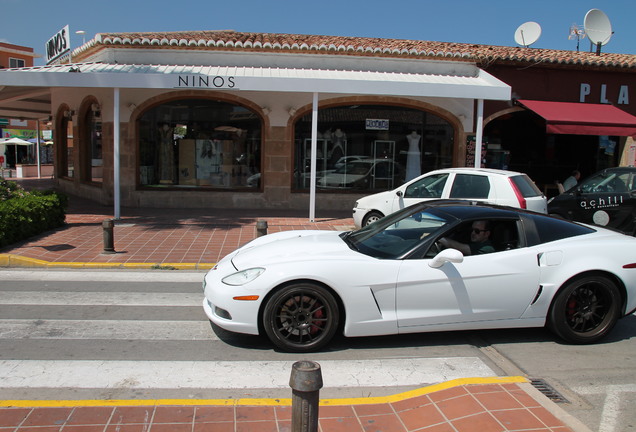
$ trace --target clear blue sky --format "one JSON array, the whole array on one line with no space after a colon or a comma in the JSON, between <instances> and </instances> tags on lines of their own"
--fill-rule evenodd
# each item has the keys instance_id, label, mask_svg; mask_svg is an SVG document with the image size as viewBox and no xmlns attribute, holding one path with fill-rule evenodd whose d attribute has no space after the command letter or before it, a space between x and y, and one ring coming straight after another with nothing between
<instances>
[{"instance_id":1,"label":"clear blue sky","mask_svg":"<svg viewBox=\"0 0 636 432\"><path fill-rule=\"evenodd\" d=\"M0 41L34 48L35 52L43 56L46 41L64 26L69 24L73 49L82 44L82 37L74 32L84 29L86 41L101 32L173 31L194 30L231 30L251 32L266 32L375 37L515 46L514 33L518 26L527 21L535 21L542 26L542 36L532 47L553 49L576 50L576 40L568 40L568 30L572 24L582 25L587 11L596 7L606 13L612 24L614 34L608 44L603 48L604 52L636 54L636 0L523 0L453 0L321 0L317 1L297 0L102 0L0 0ZM589 51L590 44L587 38L580 42L580 50ZM44 64L44 59L36 59L36 64Z\"/></svg>"}]
</instances>

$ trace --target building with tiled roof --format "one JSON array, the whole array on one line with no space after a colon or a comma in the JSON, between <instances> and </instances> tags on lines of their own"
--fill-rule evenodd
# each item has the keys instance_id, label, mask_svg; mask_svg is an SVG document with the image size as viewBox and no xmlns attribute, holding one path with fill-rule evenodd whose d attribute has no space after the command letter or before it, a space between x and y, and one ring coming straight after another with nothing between
<instances>
[{"instance_id":1,"label":"building with tiled roof","mask_svg":"<svg viewBox=\"0 0 636 432\"><path fill-rule=\"evenodd\" d=\"M185 47L193 49L211 51L273 52L296 54L308 53L317 54L338 54L356 56L392 57L426 59L449 59L473 62L479 65L528 63L570 67L577 64L584 67L615 68L630 71L636 70L636 55L607 53L603 52L600 56L593 52L581 51L569 51L460 43L335 36L249 33L230 31L189 31L185 32L153 33L100 33L93 40L74 51L73 58L79 61L93 56L95 52L105 47L164 49L168 48L181 49Z\"/></svg>"},{"instance_id":2,"label":"building with tiled roof","mask_svg":"<svg viewBox=\"0 0 636 432\"><path fill-rule=\"evenodd\" d=\"M254 33L225 31L102 33L46 66L0 72L0 113L50 113L55 125L56 177L62 189L101 201L130 206L311 208L351 209L357 197L393 187L431 169L453 166L482 165L526 171L547 193L554 182L576 168L586 172L610 165L633 163L630 136L636 134L636 108L629 97L635 89L636 55L407 40L334 36ZM546 112L567 106L551 104L566 101L575 118L567 124ZM615 152L599 155L599 140L614 142ZM592 108L591 118L584 117L581 105ZM370 167L368 172L352 173L357 165ZM601 124L596 119L602 114L610 122ZM417 143L406 137L419 136Z\"/></svg>"}]
</instances>

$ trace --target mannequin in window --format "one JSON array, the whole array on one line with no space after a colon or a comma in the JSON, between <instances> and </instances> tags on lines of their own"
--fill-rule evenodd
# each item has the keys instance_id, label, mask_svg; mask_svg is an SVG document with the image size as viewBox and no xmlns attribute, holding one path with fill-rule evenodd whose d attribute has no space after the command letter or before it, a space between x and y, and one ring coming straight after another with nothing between
<instances>
[{"instance_id":1,"label":"mannequin in window","mask_svg":"<svg viewBox=\"0 0 636 432\"><path fill-rule=\"evenodd\" d=\"M334 131L331 137L333 144L329 160L329 167L335 167L336 163L344 156L344 146L346 143L346 134L339 128Z\"/></svg>"},{"instance_id":2,"label":"mannequin in window","mask_svg":"<svg viewBox=\"0 0 636 432\"><path fill-rule=\"evenodd\" d=\"M320 137L320 134L319 133L319 138L321 138L325 140L326 141L330 141L332 138L332 133L333 135L331 128L328 128Z\"/></svg>"},{"instance_id":3,"label":"mannequin in window","mask_svg":"<svg viewBox=\"0 0 636 432\"><path fill-rule=\"evenodd\" d=\"M174 184L174 168L173 129L168 124L164 123L159 130L159 175L160 183L165 184Z\"/></svg>"},{"instance_id":4,"label":"mannequin in window","mask_svg":"<svg viewBox=\"0 0 636 432\"><path fill-rule=\"evenodd\" d=\"M421 136L415 131L413 131L406 137L409 144L409 148L407 154L407 159L406 174L405 181L411 180L419 176L421 173L420 151L419 144Z\"/></svg>"}]
</instances>

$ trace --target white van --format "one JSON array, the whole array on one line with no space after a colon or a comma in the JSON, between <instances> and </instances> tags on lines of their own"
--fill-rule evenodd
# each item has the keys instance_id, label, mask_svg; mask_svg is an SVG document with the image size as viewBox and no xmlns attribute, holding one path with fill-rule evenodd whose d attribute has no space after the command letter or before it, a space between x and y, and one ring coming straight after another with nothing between
<instances>
[{"instance_id":1,"label":"white van","mask_svg":"<svg viewBox=\"0 0 636 432\"><path fill-rule=\"evenodd\" d=\"M356 227L362 227L398 210L418 202L435 199L464 199L526 209L541 213L547 213L547 199L526 174L510 171L482 168L449 168L432 171L418 177L393 190L379 193L364 197L357 201L353 210L353 217Z\"/></svg>"}]
</instances>

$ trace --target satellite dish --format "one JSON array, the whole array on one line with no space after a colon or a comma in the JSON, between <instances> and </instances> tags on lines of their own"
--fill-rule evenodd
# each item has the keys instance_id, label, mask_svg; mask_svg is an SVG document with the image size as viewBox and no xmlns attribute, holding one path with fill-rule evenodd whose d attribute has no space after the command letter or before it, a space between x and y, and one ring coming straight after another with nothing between
<instances>
[{"instance_id":1,"label":"satellite dish","mask_svg":"<svg viewBox=\"0 0 636 432\"><path fill-rule=\"evenodd\" d=\"M605 13L598 9L591 9L586 13L584 20L584 25L585 33L592 43L596 45L597 49L597 54L600 54L601 46L608 43L613 33L610 21Z\"/></svg>"},{"instance_id":2,"label":"satellite dish","mask_svg":"<svg viewBox=\"0 0 636 432\"><path fill-rule=\"evenodd\" d=\"M539 38L541 34L541 27L538 23L534 22L526 22L518 27L515 33L514 37L517 44L522 46L527 47L536 42Z\"/></svg>"}]
</instances>

